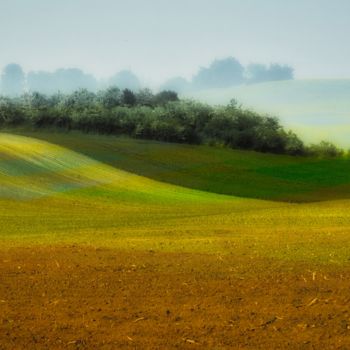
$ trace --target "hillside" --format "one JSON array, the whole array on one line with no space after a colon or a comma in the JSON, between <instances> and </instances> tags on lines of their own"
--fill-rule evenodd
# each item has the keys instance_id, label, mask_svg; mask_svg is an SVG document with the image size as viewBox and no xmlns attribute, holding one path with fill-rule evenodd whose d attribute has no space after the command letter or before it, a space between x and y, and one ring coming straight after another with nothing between
<instances>
[{"instance_id":1,"label":"hillside","mask_svg":"<svg viewBox=\"0 0 350 350\"><path fill-rule=\"evenodd\" d=\"M270 82L224 89L218 89L208 90L193 94L189 96L211 104L224 104L229 102L233 98L237 99L245 107L251 108L257 111L273 114L279 117L283 125L291 128L295 131L307 142L316 142L322 139L326 139L346 148L350 147L349 135L350 129L350 79L336 80L330 80L298 80L290 81Z\"/></svg>"},{"instance_id":2,"label":"hillside","mask_svg":"<svg viewBox=\"0 0 350 350\"><path fill-rule=\"evenodd\" d=\"M160 201L167 201L172 204L177 203L187 203L210 200L227 201L229 197L215 195L159 182L114 167L70 149L34 138L9 134L0 133L0 180L1 184L0 195L3 198L25 200L46 197L72 195L95 196L100 199L113 199L117 198L119 203L146 203L151 204ZM92 145L87 138L81 145L89 149Z\"/></svg>"},{"instance_id":3,"label":"hillside","mask_svg":"<svg viewBox=\"0 0 350 350\"><path fill-rule=\"evenodd\" d=\"M251 193L267 183L278 188L279 184L268 172L267 164L281 167L278 176L288 179L294 172L287 169L301 169L295 188L300 190L299 183L305 176L305 170L309 171L303 186L313 183L320 188L331 181L317 176L321 163L302 163L296 158L289 158L203 147L193 147L78 134L36 134L41 137L52 138L52 143L36 138L3 133L0 136L0 180L1 184L0 203L0 219L3 228L1 234L2 244L73 243L81 243L129 249L157 249L174 251L221 252L230 251L234 245L243 252L278 258L286 254L291 258L330 260L329 251L336 248L338 252L337 259L342 261L348 257L347 248L340 243L347 238L347 231L343 229L349 225L348 200L328 201L321 203L294 204L236 197L195 190L153 180L124 170L128 166L138 167L144 172L165 178L169 170L184 182L194 181L199 173L213 174L203 178L208 186L218 185L231 171L234 163L242 173L256 174L245 183L242 176L238 183L243 188L250 188ZM345 180L333 174L333 182ZM328 237L328 232L336 232L336 236ZM299 248L290 251L290 244ZM158 157L162 157L168 161L160 162ZM235 182L233 176L226 184ZM310 238L317 243L310 245ZM309 227L311 231L305 232L305 227ZM182 172L177 168L182 164ZM263 168L266 174L261 176ZM90 153L94 158L85 154Z\"/></svg>"},{"instance_id":4,"label":"hillside","mask_svg":"<svg viewBox=\"0 0 350 350\"><path fill-rule=\"evenodd\" d=\"M123 245L129 245L131 241L122 239L130 236L144 244L151 235L164 235L163 226L170 234L174 223L184 221L185 227L191 227L194 221L212 217L215 221L216 216L237 214L257 210L284 207L280 203L226 196L186 188L160 182L130 173L64 147L34 138L2 133L0 137L0 181L1 185L0 196L0 220L6 228L1 233L1 240L39 242L73 241L95 241L107 243L111 240L116 240ZM103 143L98 147L99 137L93 144L91 138L81 137L79 146L90 150L106 147ZM77 135L69 140L77 140Z\"/></svg>"},{"instance_id":5,"label":"hillside","mask_svg":"<svg viewBox=\"0 0 350 350\"><path fill-rule=\"evenodd\" d=\"M327 200L337 198L350 198L350 161L345 159L337 159L323 160L305 157L284 156L226 149L206 146L196 146L129 139L117 137L86 134L75 132L66 133L62 132L33 132L22 130L22 134L46 141L85 155L89 160L110 166L116 169L122 170L158 181L209 192L236 196L271 200L305 202Z\"/></svg>"}]
</instances>

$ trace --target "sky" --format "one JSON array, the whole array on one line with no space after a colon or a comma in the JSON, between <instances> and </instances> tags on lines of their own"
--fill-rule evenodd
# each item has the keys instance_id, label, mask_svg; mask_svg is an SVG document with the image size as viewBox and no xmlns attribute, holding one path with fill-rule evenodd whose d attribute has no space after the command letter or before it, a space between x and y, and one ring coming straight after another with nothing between
<instances>
[{"instance_id":1,"label":"sky","mask_svg":"<svg viewBox=\"0 0 350 350\"><path fill-rule=\"evenodd\" d=\"M213 59L234 56L244 64L258 62L267 64L273 62L289 64L295 68L297 78L350 78L350 19L350 0L161 0L0 0L0 69L8 63L17 62L26 70L45 70L52 71L60 67L78 67L101 78L107 77L123 69L131 69L145 82L151 84L158 83L170 77L179 75L189 78L202 66L208 66Z\"/></svg>"}]
</instances>

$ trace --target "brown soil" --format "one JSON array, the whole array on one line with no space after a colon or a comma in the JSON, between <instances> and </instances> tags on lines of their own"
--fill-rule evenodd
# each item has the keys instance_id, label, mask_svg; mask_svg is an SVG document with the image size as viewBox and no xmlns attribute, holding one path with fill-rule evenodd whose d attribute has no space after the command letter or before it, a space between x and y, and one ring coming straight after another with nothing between
<instances>
[{"instance_id":1,"label":"brown soil","mask_svg":"<svg viewBox=\"0 0 350 350\"><path fill-rule=\"evenodd\" d=\"M300 263L285 263L254 258L195 254L146 252L142 253L129 253L113 250L73 247L25 248L0 251L0 349L342 349L350 349L350 267L343 268L315 267Z\"/></svg>"}]
</instances>

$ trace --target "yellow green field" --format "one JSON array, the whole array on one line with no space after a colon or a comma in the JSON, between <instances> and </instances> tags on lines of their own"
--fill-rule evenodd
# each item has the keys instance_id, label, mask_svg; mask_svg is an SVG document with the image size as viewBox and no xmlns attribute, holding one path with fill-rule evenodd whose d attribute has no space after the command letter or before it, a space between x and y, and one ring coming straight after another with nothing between
<instances>
[{"instance_id":1,"label":"yellow green field","mask_svg":"<svg viewBox=\"0 0 350 350\"><path fill-rule=\"evenodd\" d=\"M318 259L324 261L344 262L350 258L346 245L348 229L350 224L349 200L338 200L298 204L242 198L194 190L159 182L118 169L63 147L33 138L1 133L0 153L2 158L0 175L1 185L1 205L2 239L3 244L76 242L125 248L174 250L212 252L227 252L233 249L249 251L254 255L281 256L293 259Z\"/></svg>"},{"instance_id":2,"label":"yellow green field","mask_svg":"<svg viewBox=\"0 0 350 350\"><path fill-rule=\"evenodd\" d=\"M157 168L154 156L148 170L144 158L139 172L129 171L138 164L135 149L127 146L138 142L145 155L159 150L160 144L95 136L26 133L30 136L5 132L0 134L0 267L0 349L25 348L23 344L30 344L30 348L129 348L146 349L195 347L213 349L278 348L346 348L350 341L347 325L349 309L347 305L349 295L341 281L349 272L350 248L350 201L347 197L346 176L339 176L342 163L254 154L249 152L237 152L233 158L224 150L207 151L207 147L193 149L207 163L211 154L221 155L223 164L215 156L212 162L221 165L236 161L238 169L255 159L268 163L267 156L275 159L273 166L282 169L285 163L288 173L280 173L292 182L293 169L308 169L306 182L296 181L295 186L300 192L297 202L277 200L274 194L269 200L232 196L231 177L221 192L229 194L215 193L221 176L201 176L202 190L206 186L212 192L190 188L195 178L193 169L187 168L182 173L184 187L164 180L168 177L164 163ZM308 194L302 202L303 190L313 175L319 182L318 201L312 201ZM339 180L333 183L315 172L328 164L334 167ZM244 306L232 299L225 312L225 300L241 292L246 295ZM120 157L129 150L133 155L134 161L124 159L118 168L118 148ZM66 303L61 311L51 306L68 300L76 308L70 311ZM187 309L202 304L206 312L194 315ZM183 146L165 145L174 159L175 147L186 156ZM160 326L162 337L157 337L148 330ZM337 324L326 326L325 321L330 313ZM186 284L194 288L190 294L181 290ZM254 290L264 290L264 296L254 296ZM201 327L214 322L212 332ZM105 158L109 152L116 157L103 161L102 150ZM97 320L102 329L94 328L92 319ZM207 165L206 173L219 172ZM108 314L94 314L99 307ZM112 326L106 317L117 318ZM50 336L45 336L45 328L50 327ZM242 185L245 178L237 173ZM264 164L265 177L270 173ZM296 339L290 339L290 334L297 334ZM266 177L260 186L267 186ZM179 314L173 318L173 308ZM148 171L149 177L139 175ZM86 311L83 318L79 308ZM269 187L274 182L270 176ZM92 149L101 152L94 155ZM295 175L301 177L304 170Z\"/></svg>"}]
</instances>

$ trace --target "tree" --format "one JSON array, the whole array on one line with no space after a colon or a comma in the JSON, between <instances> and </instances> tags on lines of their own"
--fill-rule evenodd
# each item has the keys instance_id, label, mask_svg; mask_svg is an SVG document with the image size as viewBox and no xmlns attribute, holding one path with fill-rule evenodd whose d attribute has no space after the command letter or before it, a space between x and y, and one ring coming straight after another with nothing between
<instances>
[{"instance_id":1,"label":"tree","mask_svg":"<svg viewBox=\"0 0 350 350\"><path fill-rule=\"evenodd\" d=\"M38 92L35 92L30 95L30 103L32 108L39 109L44 109L49 107L49 101L47 97L43 94Z\"/></svg>"},{"instance_id":2,"label":"tree","mask_svg":"<svg viewBox=\"0 0 350 350\"><path fill-rule=\"evenodd\" d=\"M157 94L156 93L155 99L157 104L159 105L163 105L169 102L171 102L178 101L179 99L177 93L173 91L167 90L163 91L162 91Z\"/></svg>"},{"instance_id":3,"label":"tree","mask_svg":"<svg viewBox=\"0 0 350 350\"><path fill-rule=\"evenodd\" d=\"M109 81L109 85L112 86L116 86L121 89L127 89L135 91L139 89L140 87L140 82L137 76L132 72L128 70L123 70L113 76Z\"/></svg>"},{"instance_id":4,"label":"tree","mask_svg":"<svg viewBox=\"0 0 350 350\"><path fill-rule=\"evenodd\" d=\"M6 66L3 70L1 80L1 89L3 94L8 96L15 97L20 95L23 93L25 84L25 75L20 65L14 63Z\"/></svg>"},{"instance_id":5,"label":"tree","mask_svg":"<svg viewBox=\"0 0 350 350\"><path fill-rule=\"evenodd\" d=\"M292 80L294 77L294 69L291 67L287 65L282 65L274 63L276 64L270 64L269 70L270 80L274 81L283 80Z\"/></svg>"},{"instance_id":6,"label":"tree","mask_svg":"<svg viewBox=\"0 0 350 350\"><path fill-rule=\"evenodd\" d=\"M190 86L190 84L185 78L179 77L175 77L170 79L169 79L161 86L161 90L170 90L174 91L178 93L183 93L189 90Z\"/></svg>"},{"instance_id":7,"label":"tree","mask_svg":"<svg viewBox=\"0 0 350 350\"><path fill-rule=\"evenodd\" d=\"M294 71L292 67L285 65L276 64L272 64L268 66L261 64L250 64L246 70L247 81L250 83L257 83L270 81L287 80L292 80L294 77Z\"/></svg>"},{"instance_id":8,"label":"tree","mask_svg":"<svg viewBox=\"0 0 350 350\"><path fill-rule=\"evenodd\" d=\"M236 58L230 57L228 58L219 60L215 60L209 67L205 68L201 68L197 74L193 78L193 82L194 86L201 89L204 88L222 88L242 84L244 80L244 68Z\"/></svg>"},{"instance_id":9,"label":"tree","mask_svg":"<svg viewBox=\"0 0 350 350\"><path fill-rule=\"evenodd\" d=\"M90 109L95 106L96 99L96 95L86 89L80 89L67 96L66 100L64 101L65 107L76 110L77 111L81 111L85 109Z\"/></svg>"},{"instance_id":10,"label":"tree","mask_svg":"<svg viewBox=\"0 0 350 350\"><path fill-rule=\"evenodd\" d=\"M82 70L74 68L62 68L57 70L53 74L53 80L52 84L53 84L56 90L65 93L71 93L77 90L82 89L87 89L91 91L96 91L97 85L96 79L92 75L84 73Z\"/></svg>"},{"instance_id":11,"label":"tree","mask_svg":"<svg viewBox=\"0 0 350 350\"><path fill-rule=\"evenodd\" d=\"M133 106L135 106L137 101L136 98L135 94L130 90L128 89L124 89L122 93L122 97L121 99L123 104L130 107Z\"/></svg>"},{"instance_id":12,"label":"tree","mask_svg":"<svg viewBox=\"0 0 350 350\"><path fill-rule=\"evenodd\" d=\"M246 72L247 80L250 83L257 83L262 82L269 81L268 67L266 65L260 64L251 64L246 68Z\"/></svg>"},{"instance_id":13,"label":"tree","mask_svg":"<svg viewBox=\"0 0 350 350\"><path fill-rule=\"evenodd\" d=\"M136 94L137 104L144 106L146 106L153 107L155 103L155 97L150 89L146 88L144 89L142 89Z\"/></svg>"},{"instance_id":14,"label":"tree","mask_svg":"<svg viewBox=\"0 0 350 350\"><path fill-rule=\"evenodd\" d=\"M25 108L22 103L23 101L17 98L16 99L7 97L0 97L0 124L17 125L23 123L28 115L26 112Z\"/></svg>"},{"instance_id":15,"label":"tree","mask_svg":"<svg viewBox=\"0 0 350 350\"><path fill-rule=\"evenodd\" d=\"M120 105L121 103L121 93L120 89L114 86L99 92L98 95L98 99L105 108L110 109Z\"/></svg>"},{"instance_id":16,"label":"tree","mask_svg":"<svg viewBox=\"0 0 350 350\"><path fill-rule=\"evenodd\" d=\"M307 151L309 155L313 156L317 156L323 158L327 158L338 157L342 155L343 151L336 146L330 142L324 141L322 141L318 144L312 144L312 145L308 147Z\"/></svg>"},{"instance_id":17,"label":"tree","mask_svg":"<svg viewBox=\"0 0 350 350\"><path fill-rule=\"evenodd\" d=\"M300 140L296 134L289 130L286 134L284 131L284 135L286 140L285 151L287 154L294 155L301 155L305 154L305 148L304 143Z\"/></svg>"}]
</instances>

